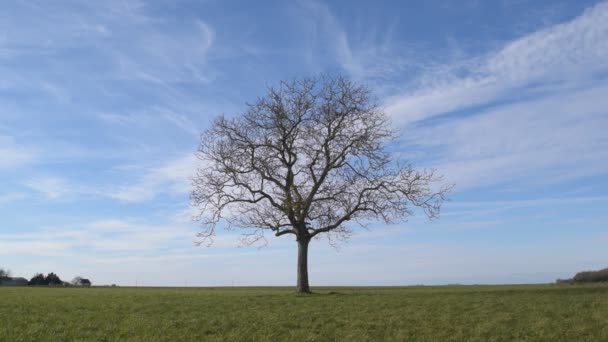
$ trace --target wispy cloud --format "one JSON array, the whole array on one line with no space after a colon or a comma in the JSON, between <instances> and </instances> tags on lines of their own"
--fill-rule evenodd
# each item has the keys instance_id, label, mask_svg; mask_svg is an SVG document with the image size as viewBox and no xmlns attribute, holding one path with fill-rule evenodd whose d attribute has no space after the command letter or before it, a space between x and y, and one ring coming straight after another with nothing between
<instances>
[{"instance_id":1,"label":"wispy cloud","mask_svg":"<svg viewBox=\"0 0 608 342\"><path fill-rule=\"evenodd\" d=\"M27 198L27 194L26 194L22 192L10 192L6 193L0 193L0 206L20 201Z\"/></svg>"},{"instance_id":2,"label":"wispy cloud","mask_svg":"<svg viewBox=\"0 0 608 342\"><path fill-rule=\"evenodd\" d=\"M213 28L201 18L180 22L168 22L166 18L158 18L151 14L146 4L133 0L123 1L112 0L70 6L66 4L27 3L15 2L11 11L0 14L0 31L7 32L0 41L0 56L5 62L0 68L1 85L6 88L42 93L60 102L71 102L75 95L91 92L121 95L115 91L117 84L125 82L142 82L163 91L176 93L174 83L200 84L209 82L216 73L208 64L209 55L213 48L215 34ZM36 58L41 64L20 73L14 73L8 65L15 65L29 58ZM70 74L70 80L65 79L65 74Z\"/></svg>"},{"instance_id":3,"label":"wispy cloud","mask_svg":"<svg viewBox=\"0 0 608 342\"><path fill-rule=\"evenodd\" d=\"M107 194L110 197L126 201L139 201L152 199L157 195L161 193L186 193L190 191L190 180L196 170L198 161L192 152L186 155L174 160L169 161L163 164L140 170L141 176L136 178L134 184L122 187Z\"/></svg>"},{"instance_id":4,"label":"wispy cloud","mask_svg":"<svg viewBox=\"0 0 608 342\"><path fill-rule=\"evenodd\" d=\"M152 106L143 112L133 113L126 113L122 114L116 113L99 113L97 116L100 120L108 124L119 125L129 129L135 129L155 124L161 127L166 127L167 123L175 126L176 127L193 136L197 136L201 133L202 129L195 124L189 117L174 110L168 108L156 106Z\"/></svg>"},{"instance_id":5,"label":"wispy cloud","mask_svg":"<svg viewBox=\"0 0 608 342\"><path fill-rule=\"evenodd\" d=\"M415 91L387 99L387 109L397 121L411 129L405 137L404 150L421 148L431 152L423 161L435 165L462 189L473 186L485 186L512 180L525 180L530 183L557 182L608 173L607 153L608 140L602 130L608 123L606 94L608 90L608 81L605 77L608 66L608 3L600 3L572 21L533 33L508 44L498 52L457 67L447 66L445 72L431 74L430 79L423 79ZM459 110L459 115L446 115Z\"/></svg>"},{"instance_id":6,"label":"wispy cloud","mask_svg":"<svg viewBox=\"0 0 608 342\"><path fill-rule=\"evenodd\" d=\"M89 183L76 182L64 177L48 176L37 176L31 177L23 182L26 187L35 192L41 194L48 200L76 199L80 197L107 198L129 202L143 202L152 200L162 194L177 195L184 195L190 191L190 182L199 162L193 153L188 153L183 156L160 163L147 166L133 165L127 165L115 168L114 172L120 174L120 179L130 179L131 181L122 186L117 182L110 183L94 179Z\"/></svg>"},{"instance_id":7,"label":"wispy cloud","mask_svg":"<svg viewBox=\"0 0 608 342\"><path fill-rule=\"evenodd\" d=\"M368 23L360 34L350 34L324 1L298 1L299 5L308 16L310 25L306 26L309 36L308 54L314 59L322 61L329 57L346 73L352 78L365 81L384 80L414 67L418 67L422 62L407 54L409 50L395 43L393 28L397 18L384 22L378 27L370 27ZM386 82L377 81L377 88L386 88ZM331 51L328 57L323 51Z\"/></svg>"},{"instance_id":8,"label":"wispy cloud","mask_svg":"<svg viewBox=\"0 0 608 342\"><path fill-rule=\"evenodd\" d=\"M44 195L48 199L56 199L64 196L68 194L72 194L74 191L67 183L65 180L59 178L47 177L43 177L41 178L34 178L27 181L25 183L26 186L35 191Z\"/></svg>"},{"instance_id":9,"label":"wispy cloud","mask_svg":"<svg viewBox=\"0 0 608 342\"><path fill-rule=\"evenodd\" d=\"M500 50L485 56L463 61L454 65L438 66L435 71L426 73L424 77L410 85L411 91L386 99L387 109L400 123L409 123L457 110L496 101L498 96L507 97L517 95L509 92L517 91L521 97L522 88L527 93L543 93L544 88L562 87L569 89L574 86L580 86L608 70L608 3L603 2L589 9L572 21L556 25L528 35L507 44Z\"/></svg>"},{"instance_id":10,"label":"wispy cloud","mask_svg":"<svg viewBox=\"0 0 608 342\"><path fill-rule=\"evenodd\" d=\"M4 254L19 253L24 254L47 255L46 253L63 253L63 255L79 255L84 250L93 251L101 253L124 252L135 251L152 253L160 250L174 248L175 241L180 241L179 246L193 245L194 229L190 226L168 222L164 224L148 224L133 220L119 219L102 219L80 224L72 223L64 227L57 227L41 228L35 231L23 233L0 233L0 239L12 248L0 248L0 253ZM31 247L39 245L39 249Z\"/></svg>"},{"instance_id":11,"label":"wispy cloud","mask_svg":"<svg viewBox=\"0 0 608 342\"><path fill-rule=\"evenodd\" d=\"M607 154L608 140L602 130L608 123L608 117L604 112L608 103L604 94L608 91L608 87L600 87L568 94L561 94L543 99L502 106L458 121L446 120L434 125L418 127L408 138L409 146L423 146L434 151L435 158L429 158L461 187L476 185L485 185L523 177L536 182L556 182L600 174L608 172Z\"/></svg>"},{"instance_id":12,"label":"wispy cloud","mask_svg":"<svg viewBox=\"0 0 608 342\"><path fill-rule=\"evenodd\" d=\"M6 169L13 168L25 165L35 160L36 154L33 149L24 146L17 143L13 137L0 134L0 169Z\"/></svg>"}]
</instances>

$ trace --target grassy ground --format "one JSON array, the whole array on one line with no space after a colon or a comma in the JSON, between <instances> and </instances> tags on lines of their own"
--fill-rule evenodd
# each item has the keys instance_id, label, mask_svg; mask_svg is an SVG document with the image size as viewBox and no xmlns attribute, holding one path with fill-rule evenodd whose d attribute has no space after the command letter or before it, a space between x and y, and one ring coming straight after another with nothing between
<instances>
[{"instance_id":1,"label":"grassy ground","mask_svg":"<svg viewBox=\"0 0 608 342\"><path fill-rule=\"evenodd\" d=\"M0 288L0 341L64 341L79 340L122 341L209 341L220 340L249 341L253 340L282 341L472 341L608 341L608 285L523 285L519 286L473 286L358 288L315 288L316 294L304 296L295 295L291 288L121 288Z\"/></svg>"}]
</instances>

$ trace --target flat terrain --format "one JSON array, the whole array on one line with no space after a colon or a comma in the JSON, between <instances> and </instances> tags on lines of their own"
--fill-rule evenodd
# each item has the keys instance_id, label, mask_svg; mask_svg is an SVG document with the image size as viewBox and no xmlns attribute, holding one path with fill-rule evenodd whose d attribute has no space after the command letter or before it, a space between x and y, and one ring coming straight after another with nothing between
<instances>
[{"instance_id":1,"label":"flat terrain","mask_svg":"<svg viewBox=\"0 0 608 342\"><path fill-rule=\"evenodd\" d=\"M315 294L302 296L294 294L291 288L50 288L0 287L0 341L63 341L80 340L123 341L212 341L216 340L317 341L471 341L608 341L608 284L600 285L440 286L365 288L314 288Z\"/></svg>"}]
</instances>

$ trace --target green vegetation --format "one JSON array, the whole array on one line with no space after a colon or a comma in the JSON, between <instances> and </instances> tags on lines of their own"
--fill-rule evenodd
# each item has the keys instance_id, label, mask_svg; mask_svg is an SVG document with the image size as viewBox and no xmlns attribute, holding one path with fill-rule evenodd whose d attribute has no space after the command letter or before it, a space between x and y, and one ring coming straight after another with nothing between
<instances>
[{"instance_id":1,"label":"green vegetation","mask_svg":"<svg viewBox=\"0 0 608 342\"><path fill-rule=\"evenodd\" d=\"M460 286L361 288L315 288L313 295L298 295L290 288L70 288L12 287L0 289L0 341L68 341L72 340L135 341L211 341L215 340L322 341L328 340L353 341L459 341L463 340L490 341L608 341L608 284L579 285Z\"/></svg>"},{"instance_id":2,"label":"green vegetation","mask_svg":"<svg viewBox=\"0 0 608 342\"><path fill-rule=\"evenodd\" d=\"M53 286L62 285L65 283L59 278L59 276L52 272L45 275L41 273L38 273L32 277L30 281L27 283L30 285L49 285Z\"/></svg>"},{"instance_id":3,"label":"green vegetation","mask_svg":"<svg viewBox=\"0 0 608 342\"><path fill-rule=\"evenodd\" d=\"M599 283L604 282L608 283L608 267L600 270L594 271L586 271L578 272L573 278L565 279L557 279L556 283L564 284L583 283Z\"/></svg>"},{"instance_id":4,"label":"green vegetation","mask_svg":"<svg viewBox=\"0 0 608 342\"><path fill-rule=\"evenodd\" d=\"M586 271L580 272L575 275L573 279L574 282L608 282L608 268L607 268L596 271Z\"/></svg>"}]
</instances>

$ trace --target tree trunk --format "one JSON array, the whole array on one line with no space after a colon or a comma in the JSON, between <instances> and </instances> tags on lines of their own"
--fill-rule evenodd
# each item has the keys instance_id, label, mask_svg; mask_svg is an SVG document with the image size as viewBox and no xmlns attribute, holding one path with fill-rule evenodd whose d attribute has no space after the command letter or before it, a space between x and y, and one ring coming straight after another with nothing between
<instances>
[{"instance_id":1,"label":"tree trunk","mask_svg":"<svg viewBox=\"0 0 608 342\"><path fill-rule=\"evenodd\" d=\"M297 277L297 293L310 293L309 283L308 276L308 248L310 239L306 238L301 238L297 240L298 244L298 254Z\"/></svg>"}]
</instances>

